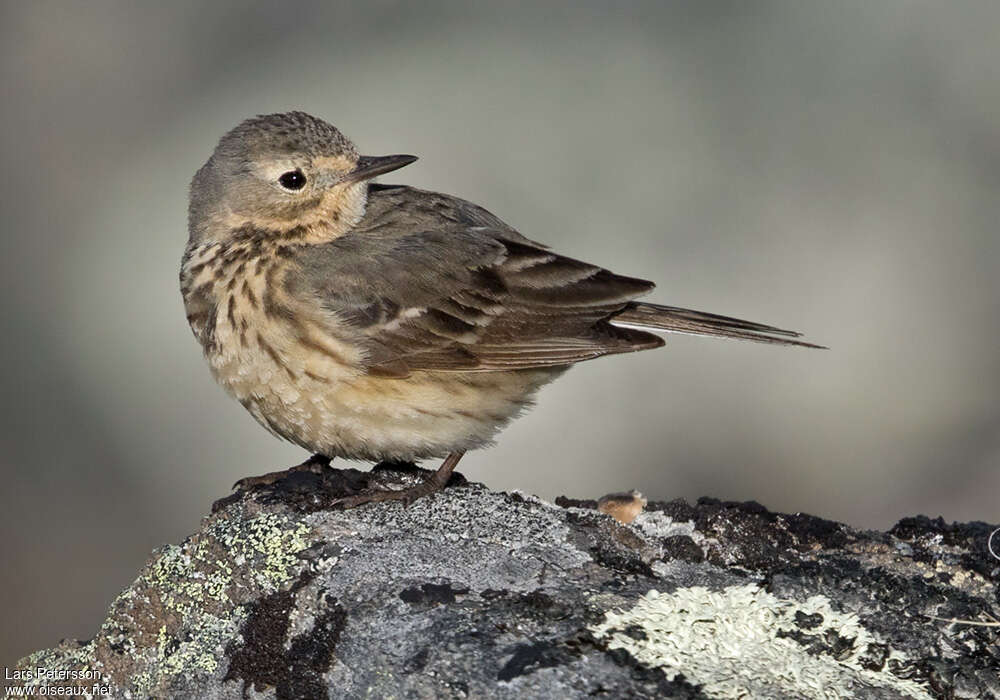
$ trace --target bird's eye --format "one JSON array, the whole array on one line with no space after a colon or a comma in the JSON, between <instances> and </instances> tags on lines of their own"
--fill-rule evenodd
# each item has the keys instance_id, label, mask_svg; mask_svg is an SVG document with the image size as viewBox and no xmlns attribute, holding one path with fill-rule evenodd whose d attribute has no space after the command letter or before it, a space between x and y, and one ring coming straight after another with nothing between
<instances>
[{"instance_id":1,"label":"bird's eye","mask_svg":"<svg viewBox=\"0 0 1000 700\"><path fill-rule=\"evenodd\" d=\"M300 190L306 185L306 176L299 170L284 172L278 180L282 187L289 190Z\"/></svg>"}]
</instances>

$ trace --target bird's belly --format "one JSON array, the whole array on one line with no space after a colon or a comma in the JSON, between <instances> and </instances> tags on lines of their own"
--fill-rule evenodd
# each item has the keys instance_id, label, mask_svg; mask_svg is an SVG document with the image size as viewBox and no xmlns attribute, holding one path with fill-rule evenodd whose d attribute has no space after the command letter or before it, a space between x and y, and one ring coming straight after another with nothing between
<instances>
[{"instance_id":1,"label":"bird's belly","mask_svg":"<svg viewBox=\"0 0 1000 700\"><path fill-rule=\"evenodd\" d=\"M221 322L217 330L218 350L208 357L215 377L266 429L311 451L334 457L372 460L391 459L414 460L442 456L453 451L472 449L488 444L499 430L529 406L536 390L562 372L563 368L474 373L416 372L404 379L368 375L351 361L348 348L331 348L333 354L320 354L286 334L249 335L241 341ZM339 354L345 358L341 363L334 358Z\"/></svg>"}]
</instances>

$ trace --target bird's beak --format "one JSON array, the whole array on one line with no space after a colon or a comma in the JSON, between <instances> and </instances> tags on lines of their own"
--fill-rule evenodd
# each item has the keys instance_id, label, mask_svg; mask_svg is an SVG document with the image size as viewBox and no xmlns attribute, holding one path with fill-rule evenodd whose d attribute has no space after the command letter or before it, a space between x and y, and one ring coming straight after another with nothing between
<instances>
[{"instance_id":1,"label":"bird's beak","mask_svg":"<svg viewBox=\"0 0 1000 700\"><path fill-rule=\"evenodd\" d=\"M356 167L341 178L341 182L346 183L361 182L398 169L410 164L417 160L417 156L407 155L389 155L387 156L361 156L358 160Z\"/></svg>"}]
</instances>

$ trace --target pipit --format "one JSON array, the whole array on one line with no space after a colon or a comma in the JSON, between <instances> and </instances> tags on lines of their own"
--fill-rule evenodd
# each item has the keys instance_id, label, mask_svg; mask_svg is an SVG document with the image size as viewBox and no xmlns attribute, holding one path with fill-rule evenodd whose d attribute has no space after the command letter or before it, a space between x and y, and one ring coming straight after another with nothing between
<instances>
[{"instance_id":1,"label":"pipit","mask_svg":"<svg viewBox=\"0 0 1000 700\"><path fill-rule=\"evenodd\" d=\"M446 458L430 478L410 489L367 491L341 501L345 508L376 500L411 500L442 488L464 452L489 445L501 429L530 406L537 391L577 361L659 347L665 342L652 332L672 332L814 347L795 338L801 334L730 317L635 301L655 285L564 256L520 234L484 208L453 196L402 186L372 184L372 179L416 161L410 155L362 156L338 128L300 111L249 118L226 134L190 184L189 241L183 256L180 278L187 318L217 381L272 433L327 458L398 461Z\"/></svg>"}]
</instances>

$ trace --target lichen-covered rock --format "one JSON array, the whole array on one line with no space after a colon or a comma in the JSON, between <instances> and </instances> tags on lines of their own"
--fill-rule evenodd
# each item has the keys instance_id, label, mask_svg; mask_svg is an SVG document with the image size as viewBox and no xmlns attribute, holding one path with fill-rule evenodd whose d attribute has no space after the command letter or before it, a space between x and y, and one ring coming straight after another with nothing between
<instances>
[{"instance_id":1,"label":"lichen-covered rock","mask_svg":"<svg viewBox=\"0 0 1000 700\"><path fill-rule=\"evenodd\" d=\"M573 697L776 698L1000 698L1000 628L987 624L997 609L1000 564L986 548L992 527L984 523L951 526L924 518L907 519L888 533L861 532L815 517L772 513L757 505L714 501L652 503L627 526L594 509L596 502L559 499L557 506L515 493L497 493L455 477L449 489L406 507L395 501L345 511L329 508L334 499L368 484L404 486L417 477L412 470L381 469L371 473L332 469L320 474L299 472L266 488L228 498L185 543L156 551L135 582L115 600L100 631L88 642L66 642L23 659L17 668L88 672L117 697L279 698L442 697L563 698ZM86 681L33 677L20 684L91 687Z\"/></svg>"}]
</instances>

